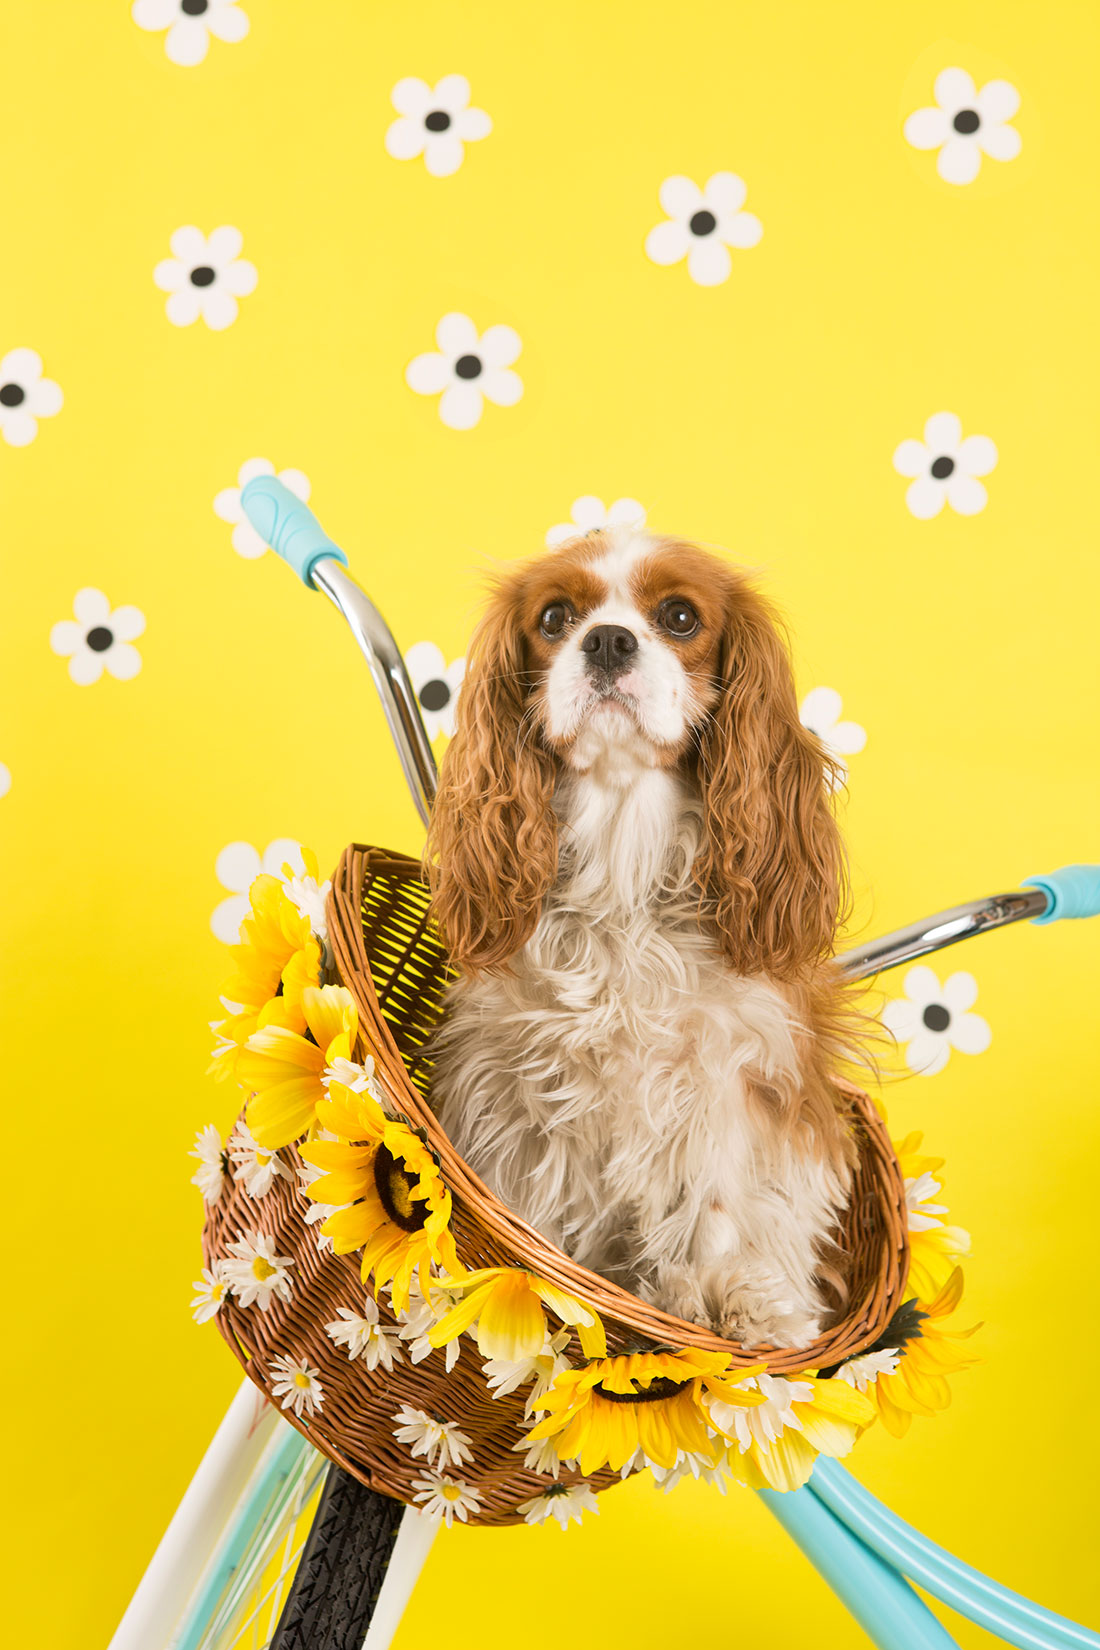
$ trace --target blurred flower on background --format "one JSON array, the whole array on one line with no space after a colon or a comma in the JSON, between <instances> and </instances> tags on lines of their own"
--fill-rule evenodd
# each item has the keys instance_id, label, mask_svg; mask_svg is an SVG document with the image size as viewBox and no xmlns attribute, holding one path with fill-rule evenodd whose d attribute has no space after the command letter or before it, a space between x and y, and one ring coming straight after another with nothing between
<instances>
[{"instance_id":1,"label":"blurred flower on background","mask_svg":"<svg viewBox=\"0 0 1100 1650\"><path fill-rule=\"evenodd\" d=\"M909 438L899 444L893 455L894 468L901 475L914 478L905 495L909 511L919 519L931 519L940 513L946 502L957 513L968 516L979 513L987 503L987 490L977 477L986 475L997 465L997 448L989 437L979 434L962 439L961 421L953 412L939 412L929 417L924 428L924 442Z\"/></svg>"},{"instance_id":2,"label":"blurred flower on background","mask_svg":"<svg viewBox=\"0 0 1100 1650\"><path fill-rule=\"evenodd\" d=\"M74 620L61 620L50 631L50 646L55 653L69 659L69 675L77 685L89 685L99 679L105 669L117 680L131 680L141 669L141 656L132 643L145 629L145 617L135 606L124 606L112 611L106 594L93 587L85 587L77 592L73 602Z\"/></svg>"},{"instance_id":3,"label":"blurred flower on background","mask_svg":"<svg viewBox=\"0 0 1100 1650\"><path fill-rule=\"evenodd\" d=\"M748 193L744 181L733 173L722 172L712 175L701 190L690 178L677 175L667 178L659 189L659 201L669 220L652 228L645 241L646 256L659 265L670 265L687 258L688 272L694 283L708 287L726 282L733 267L728 247L746 249L757 245L763 232L759 218L741 209Z\"/></svg>"},{"instance_id":4,"label":"blurred flower on background","mask_svg":"<svg viewBox=\"0 0 1100 1650\"><path fill-rule=\"evenodd\" d=\"M231 542L235 551L245 559L257 559L267 552L268 546L251 525L244 512L241 502L241 491L248 482L260 476L276 476L301 502L307 502L310 496L311 486L309 479L300 469L288 468L276 472L275 466L266 458L256 457L245 461L238 470L237 486L223 489L217 493L213 501L214 512L222 520L234 526Z\"/></svg>"},{"instance_id":5,"label":"blurred flower on background","mask_svg":"<svg viewBox=\"0 0 1100 1650\"><path fill-rule=\"evenodd\" d=\"M9 445L19 447L27 445L35 439L38 419L56 415L63 403L63 394L57 383L42 376L43 365L39 355L29 348L18 348L7 353L0 361L0 433Z\"/></svg>"},{"instance_id":6,"label":"blurred flower on background","mask_svg":"<svg viewBox=\"0 0 1100 1650\"><path fill-rule=\"evenodd\" d=\"M646 508L636 499L626 497L617 499L608 508L596 495L583 495L572 502L570 522L557 524L546 531L545 542L548 548L555 548L580 534L585 534L611 527L641 529L646 523Z\"/></svg>"},{"instance_id":7,"label":"blurred flower on background","mask_svg":"<svg viewBox=\"0 0 1100 1650\"><path fill-rule=\"evenodd\" d=\"M223 225L214 229L208 237L192 224L175 230L170 239L171 258L160 261L155 267L153 278L157 287L169 294L165 307L168 319L174 326L189 326L201 317L211 330L224 330L237 319L239 308L237 299L254 291L258 278L255 265L239 257L243 244L241 232L233 226Z\"/></svg>"},{"instance_id":8,"label":"blurred flower on background","mask_svg":"<svg viewBox=\"0 0 1100 1650\"><path fill-rule=\"evenodd\" d=\"M454 311L442 317L436 328L438 351L417 355L406 368L406 383L420 395L440 395L439 418L450 428L464 430L475 427L481 418L484 398L500 406L513 406L523 395L522 381L511 368L522 347L518 334L508 325L494 325L480 336L470 317Z\"/></svg>"},{"instance_id":9,"label":"blurred flower on background","mask_svg":"<svg viewBox=\"0 0 1100 1650\"><path fill-rule=\"evenodd\" d=\"M243 39L249 31L249 19L235 0L134 0L131 10L132 19L141 29L151 32L167 31L164 50L170 61L180 66L195 66L206 58L211 34L222 42L235 43Z\"/></svg>"},{"instance_id":10,"label":"blurred flower on background","mask_svg":"<svg viewBox=\"0 0 1100 1650\"><path fill-rule=\"evenodd\" d=\"M434 741L441 733L449 738L454 735L457 695L465 674L466 660L464 656L449 663L437 645L429 641L412 644L403 657L416 694L429 739Z\"/></svg>"},{"instance_id":11,"label":"blurred flower on background","mask_svg":"<svg viewBox=\"0 0 1100 1650\"><path fill-rule=\"evenodd\" d=\"M453 74L444 77L431 88L425 81L411 77L400 80L393 88L390 99L400 118L388 127L385 137L385 149L394 158L407 161L423 154L427 172L436 177L449 176L458 170L464 158L464 143L484 139L492 130L491 118L483 109L470 107L470 86L464 76Z\"/></svg>"},{"instance_id":12,"label":"blurred flower on background","mask_svg":"<svg viewBox=\"0 0 1100 1650\"><path fill-rule=\"evenodd\" d=\"M934 971L926 965L919 965L907 971L904 981L905 997L887 1002L882 1013L883 1023L898 1041L906 1044L904 1060L914 1074L933 1075L946 1065L952 1049L971 1055L983 1053L991 1043L991 1030L985 1019L970 1012L977 998L978 986L972 974L960 971L949 976L942 986Z\"/></svg>"},{"instance_id":13,"label":"blurred flower on background","mask_svg":"<svg viewBox=\"0 0 1100 1650\"><path fill-rule=\"evenodd\" d=\"M978 92L970 75L959 67L947 67L937 77L934 86L935 105L920 108L908 116L903 129L906 140L919 150L938 149L937 172L944 181L959 186L973 182L979 174L983 154L1002 163L1016 158L1022 149L1019 131L1007 124L1017 112L1021 101L1017 89L1005 80L990 80Z\"/></svg>"},{"instance_id":14,"label":"blurred flower on background","mask_svg":"<svg viewBox=\"0 0 1100 1650\"><path fill-rule=\"evenodd\" d=\"M290 864L298 874L304 874L305 869L300 842L295 839L281 838L272 840L261 852L248 842L236 841L227 844L219 853L215 862L215 875L222 886L230 891L230 897L221 901L211 914L210 925L217 938L227 944L236 944L240 937L240 923L249 912L249 890L256 877L263 873L282 878L284 864Z\"/></svg>"},{"instance_id":15,"label":"blurred flower on background","mask_svg":"<svg viewBox=\"0 0 1100 1650\"><path fill-rule=\"evenodd\" d=\"M840 720L842 705L841 695L834 689L822 686L810 691L802 700L799 709L800 722L820 740L839 767L841 781L847 778L848 767L845 758L864 749L867 738L865 729L857 722Z\"/></svg>"}]
</instances>

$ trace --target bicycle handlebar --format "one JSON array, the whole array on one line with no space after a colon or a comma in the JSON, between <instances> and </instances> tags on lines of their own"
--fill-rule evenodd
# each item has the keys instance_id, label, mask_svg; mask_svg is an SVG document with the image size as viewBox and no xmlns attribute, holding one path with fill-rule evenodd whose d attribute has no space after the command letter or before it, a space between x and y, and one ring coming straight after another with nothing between
<instances>
[{"instance_id":1,"label":"bicycle handlebar","mask_svg":"<svg viewBox=\"0 0 1100 1650\"><path fill-rule=\"evenodd\" d=\"M1063 867L1049 874L1032 876L1025 880L1025 886L1040 888L1048 897L1047 910L1034 919L1038 924L1047 924L1057 920L1086 918L1100 915L1100 864L1076 864Z\"/></svg>"},{"instance_id":2,"label":"bicycle handlebar","mask_svg":"<svg viewBox=\"0 0 1100 1650\"><path fill-rule=\"evenodd\" d=\"M327 536L311 510L279 480L272 476L260 476L249 481L241 490L241 505L248 520L258 534L297 574L308 588L314 589L313 570L318 561L327 558L347 565L347 557Z\"/></svg>"}]
</instances>

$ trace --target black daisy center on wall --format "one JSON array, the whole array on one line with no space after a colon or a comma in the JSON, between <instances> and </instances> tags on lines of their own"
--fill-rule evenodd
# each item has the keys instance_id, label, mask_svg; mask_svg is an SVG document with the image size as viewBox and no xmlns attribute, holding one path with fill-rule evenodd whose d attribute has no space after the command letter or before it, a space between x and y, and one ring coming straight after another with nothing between
<instances>
[{"instance_id":1,"label":"black daisy center on wall","mask_svg":"<svg viewBox=\"0 0 1100 1650\"><path fill-rule=\"evenodd\" d=\"M689 221L689 230L698 237L704 237L713 233L717 226L717 220L714 214L708 209L701 209L694 212Z\"/></svg>"},{"instance_id":2,"label":"black daisy center on wall","mask_svg":"<svg viewBox=\"0 0 1100 1650\"><path fill-rule=\"evenodd\" d=\"M424 119L426 129L434 133L441 133L449 129L452 123L452 116L445 111L437 109L429 112Z\"/></svg>"},{"instance_id":3,"label":"black daisy center on wall","mask_svg":"<svg viewBox=\"0 0 1100 1650\"><path fill-rule=\"evenodd\" d=\"M200 288L208 287L214 282L216 273L212 266L206 265L198 265L191 270L189 278L193 285Z\"/></svg>"},{"instance_id":4,"label":"black daisy center on wall","mask_svg":"<svg viewBox=\"0 0 1100 1650\"><path fill-rule=\"evenodd\" d=\"M933 460L930 469L931 476L938 480L946 480L955 470L955 460L947 455L940 455Z\"/></svg>"},{"instance_id":5,"label":"black daisy center on wall","mask_svg":"<svg viewBox=\"0 0 1100 1650\"><path fill-rule=\"evenodd\" d=\"M96 625L88 631L85 638L86 644L92 652L101 653L107 651L112 645L114 641L114 634L106 625Z\"/></svg>"},{"instance_id":6,"label":"black daisy center on wall","mask_svg":"<svg viewBox=\"0 0 1100 1650\"><path fill-rule=\"evenodd\" d=\"M22 386L13 382L9 382L0 387L0 405L11 408L20 406L26 398L26 392Z\"/></svg>"},{"instance_id":7,"label":"black daisy center on wall","mask_svg":"<svg viewBox=\"0 0 1100 1650\"><path fill-rule=\"evenodd\" d=\"M194 17L203 15L208 10L209 0L180 0L181 11L186 15Z\"/></svg>"},{"instance_id":8,"label":"black daisy center on wall","mask_svg":"<svg viewBox=\"0 0 1100 1650\"><path fill-rule=\"evenodd\" d=\"M955 131L963 135L971 135L978 130L980 123L980 117L975 110L967 108L958 111L954 117L952 123Z\"/></svg>"},{"instance_id":9,"label":"black daisy center on wall","mask_svg":"<svg viewBox=\"0 0 1100 1650\"><path fill-rule=\"evenodd\" d=\"M933 1002L925 1006L922 1016L923 1023L928 1030L937 1033L946 1031L951 1021L951 1013L943 1003Z\"/></svg>"},{"instance_id":10,"label":"black daisy center on wall","mask_svg":"<svg viewBox=\"0 0 1100 1650\"><path fill-rule=\"evenodd\" d=\"M442 711L451 700L451 690L447 682L439 678L433 678L423 684L418 693L418 698L422 707L429 712L436 713Z\"/></svg>"},{"instance_id":11,"label":"black daisy center on wall","mask_svg":"<svg viewBox=\"0 0 1100 1650\"><path fill-rule=\"evenodd\" d=\"M456 360L454 369L457 376L464 380L472 380L477 378L483 370L482 361L477 355L470 353L461 356Z\"/></svg>"}]
</instances>

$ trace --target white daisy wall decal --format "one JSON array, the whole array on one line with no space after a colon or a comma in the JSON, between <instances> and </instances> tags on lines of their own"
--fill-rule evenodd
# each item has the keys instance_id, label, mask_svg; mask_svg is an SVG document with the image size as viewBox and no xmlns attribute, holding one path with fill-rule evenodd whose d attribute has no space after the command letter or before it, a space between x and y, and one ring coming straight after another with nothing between
<instances>
[{"instance_id":1,"label":"white daisy wall decal","mask_svg":"<svg viewBox=\"0 0 1100 1650\"><path fill-rule=\"evenodd\" d=\"M41 357L30 348L18 348L7 352L0 361L0 433L7 444L17 447L29 445L36 438L39 419L54 416L63 406L63 394L57 383L44 377Z\"/></svg>"},{"instance_id":2,"label":"white daisy wall decal","mask_svg":"<svg viewBox=\"0 0 1100 1650\"><path fill-rule=\"evenodd\" d=\"M466 662L465 656L449 663L437 645L429 641L422 641L412 645L404 655L406 666L416 694L429 739L433 740L441 734L453 738L455 726L455 713L458 691L464 677Z\"/></svg>"},{"instance_id":3,"label":"white daisy wall decal","mask_svg":"<svg viewBox=\"0 0 1100 1650\"><path fill-rule=\"evenodd\" d=\"M309 1417L323 1408L323 1390L317 1370L311 1367L305 1359L296 1359L283 1355L276 1355L270 1360L269 1372L273 1378L271 1390L272 1397L281 1399L281 1409L292 1410L295 1415Z\"/></svg>"},{"instance_id":4,"label":"white daisy wall decal","mask_svg":"<svg viewBox=\"0 0 1100 1650\"><path fill-rule=\"evenodd\" d=\"M385 149L394 159L407 160L423 155L427 172L436 177L449 176L458 170L464 158L464 143L484 139L492 130L492 120L484 110L470 106L470 86L464 76L453 74L441 78L433 88L424 81L413 77L401 79L393 88L391 100L399 118L388 127L385 137Z\"/></svg>"},{"instance_id":5,"label":"white daisy wall decal","mask_svg":"<svg viewBox=\"0 0 1100 1650\"><path fill-rule=\"evenodd\" d=\"M988 501L987 489L977 478L988 474L998 463L997 447L989 437L980 434L963 438L960 419L951 412L939 412L929 417L924 428L924 440L908 439L901 442L893 454L894 469L903 476L913 478L906 492L906 505L916 518L926 520L938 515L946 503L958 514L969 516L979 513Z\"/></svg>"},{"instance_id":6,"label":"white daisy wall decal","mask_svg":"<svg viewBox=\"0 0 1100 1650\"><path fill-rule=\"evenodd\" d=\"M300 469L288 468L276 472L275 466L266 458L256 457L245 461L239 468L236 486L220 490L213 500L214 513L222 520L233 525L231 541L234 550L244 559L256 559L267 553L268 547L248 521L241 504L241 489L251 480L259 476L276 476L301 502L307 502L310 496L311 486L308 478Z\"/></svg>"},{"instance_id":7,"label":"white daisy wall decal","mask_svg":"<svg viewBox=\"0 0 1100 1650\"><path fill-rule=\"evenodd\" d=\"M974 976L966 972L955 972L941 985L934 971L926 965L918 965L907 972L903 983L904 997L887 1002L882 1013L883 1022L899 1043L905 1043L905 1062L914 1074L933 1075L944 1068L953 1049L969 1055L981 1054L990 1046L992 1034L986 1019L970 1011L977 999L978 989Z\"/></svg>"},{"instance_id":8,"label":"white daisy wall decal","mask_svg":"<svg viewBox=\"0 0 1100 1650\"><path fill-rule=\"evenodd\" d=\"M576 536L610 527L638 529L645 525L646 509L637 499L627 497L616 499L608 508L596 495L583 495L573 501L569 522L554 525L546 532L545 541L548 548L556 548Z\"/></svg>"},{"instance_id":9,"label":"white daisy wall decal","mask_svg":"<svg viewBox=\"0 0 1100 1650\"><path fill-rule=\"evenodd\" d=\"M107 595L91 586L77 591L73 601L74 620L61 620L50 631L50 646L55 653L69 659L69 675L77 685L90 685L99 679L105 669L117 680L130 680L139 673L142 664L140 653L131 643L145 632L145 617L136 607L128 605L112 610Z\"/></svg>"},{"instance_id":10,"label":"white daisy wall decal","mask_svg":"<svg viewBox=\"0 0 1100 1650\"><path fill-rule=\"evenodd\" d=\"M410 388L420 395L440 395L439 416L449 428L464 430L475 427L481 418L485 399L499 406L510 406L519 401L523 392L522 380L511 368L522 348L518 334L508 325L493 325L480 336L472 320L459 311L442 316L435 333L438 351L418 355L407 365L405 377Z\"/></svg>"},{"instance_id":11,"label":"white daisy wall decal","mask_svg":"<svg viewBox=\"0 0 1100 1650\"><path fill-rule=\"evenodd\" d=\"M210 36L227 43L237 43L248 34L249 19L236 0L134 0L131 10L132 19L141 29L151 32L166 32L165 51L170 61L180 66L195 66L203 61L207 54Z\"/></svg>"},{"instance_id":12,"label":"white daisy wall decal","mask_svg":"<svg viewBox=\"0 0 1100 1650\"><path fill-rule=\"evenodd\" d=\"M288 864L301 875L305 869L298 840L286 838L271 840L261 852L253 844L243 841L230 842L220 851L215 862L215 874L219 883L229 891L229 897L221 901L211 914L210 925L216 937L225 944L238 943L240 924L249 911L248 892L253 882L262 872L282 878L284 865Z\"/></svg>"},{"instance_id":13,"label":"white daisy wall decal","mask_svg":"<svg viewBox=\"0 0 1100 1650\"><path fill-rule=\"evenodd\" d=\"M846 758L863 750L867 737L865 729L855 721L841 720L842 696L834 689L822 686L811 690L802 700L799 709L800 722L810 731L815 734L838 765L841 779L846 778L848 769Z\"/></svg>"},{"instance_id":14,"label":"white daisy wall decal","mask_svg":"<svg viewBox=\"0 0 1100 1650\"><path fill-rule=\"evenodd\" d=\"M153 280L159 289L169 294L165 307L169 322L179 327L191 325L201 317L211 330L224 330L236 320L239 308L237 299L254 291L258 278L255 265L239 257L243 244L241 232L233 226L225 225L215 228L207 238L196 226L186 225L174 231L169 242L173 256L158 263L154 270Z\"/></svg>"},{"instance_id":15,"label":"white daisy wall decal","mask_svg":"<svg viewBox=\"0 0 1100 1650\"><path fill-rule=\"evenodd\" d=\"M670 265L687 258L689 275L697 285L712 286L726 282L733 268L729 248L746 249L757 245L764 231L757 216L741 210L748 193L744 181L733 173L722 172L712 175L701 189L688 177L676 175L665 179L659 190L659 203L669 217L646 235L645 250L650 260L659 265Z\"/></svg>"},{"instance_id":16,"label":"white daisy wall decal","mask_svg":"<svg viewBox=\"0 0 1100 1650\"><path fill-rule=\"evenodd\" d=\"M976 91L972 77L962 68L948 67L936 77L933 93L936 104L918 109L908 116L903 129L906 140L918 150L938 149L937 170L942 180L955 185L966 185L977 179L983 154L997 161L1010 161L1020 154L1022 145L1019 132L1009 124L1021 104L1017 89L1005 80L991 80Z\"/></svg>"}]
</instances>

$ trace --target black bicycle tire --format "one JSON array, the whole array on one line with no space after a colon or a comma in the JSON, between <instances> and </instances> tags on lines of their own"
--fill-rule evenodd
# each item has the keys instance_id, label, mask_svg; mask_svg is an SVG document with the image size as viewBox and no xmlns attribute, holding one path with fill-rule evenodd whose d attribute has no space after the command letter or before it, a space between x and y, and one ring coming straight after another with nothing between
<instances>
[{"instance_id":1,"label":"black bicycle tire","mask_svg":"<svg viewBox=\"0 0 1100 1650\"><path fill-rule=\"evenodd\" d=\"M269 1650L361 1650L393 1550L404 1509L403 1503L371 1490L334 1464L329 1467L318 1508Z\"/></svg>"}]
</instances>

